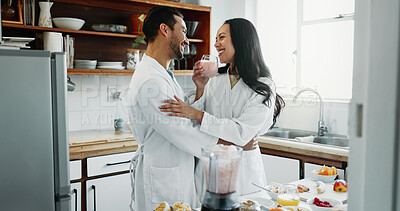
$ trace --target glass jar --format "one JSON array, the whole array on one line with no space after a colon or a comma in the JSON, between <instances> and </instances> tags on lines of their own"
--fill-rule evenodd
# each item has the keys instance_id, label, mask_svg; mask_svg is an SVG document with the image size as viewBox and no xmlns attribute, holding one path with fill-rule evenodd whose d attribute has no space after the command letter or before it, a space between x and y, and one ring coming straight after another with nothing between
<instances>
[{"instance_id":1,"label":"glass jar","mask_svg":"<svg viewBox=\"0 0 400 211\"><path fill-rule=\"evenodd\" d=\"M1 7L1 11L2 19L5 20L13 21L14 20L16 15L16 11L12 5L12 0L8 0L7 3L6 3Z\"/></svg>"}]
</instances>

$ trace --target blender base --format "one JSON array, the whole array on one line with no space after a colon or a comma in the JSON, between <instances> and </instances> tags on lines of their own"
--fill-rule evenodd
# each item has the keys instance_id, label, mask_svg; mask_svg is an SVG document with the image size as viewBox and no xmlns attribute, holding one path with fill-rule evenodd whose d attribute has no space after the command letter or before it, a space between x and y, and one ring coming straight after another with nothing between
<instances>
[{"instance_id":1,"label":"blender base","mask_svg":"<svg viewBox=\"0 0 400 211\"><path fill-rule=\"evenodd\" d=\"M201 209L201 211L239 211L239 208L240 204L239 204L236 192L231 193L227 194L222 194L214 193L206 191Z\"/></svg>"}]
</instances>

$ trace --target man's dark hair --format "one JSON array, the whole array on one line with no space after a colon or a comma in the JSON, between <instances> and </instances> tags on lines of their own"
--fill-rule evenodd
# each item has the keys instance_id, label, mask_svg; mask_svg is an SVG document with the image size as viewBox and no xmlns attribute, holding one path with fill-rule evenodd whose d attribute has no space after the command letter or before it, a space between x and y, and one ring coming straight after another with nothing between
<instances>
[{"instance_id":1,"label":"man's dark hair","mask_svg":"<svg viewBox=\"0 0 400 211\"><path fill-rule=\"evenodd\" d=\"M182 18L183 20L183 16L181 12L174 8L163 6L160 6L150 9L144 21L143 28L143 32L145 35L147 42L153 42L158 34L158 29L159 31L160 24L164 23L165 24L173 30L176 22L174 15L176 15Z\"/></svg>"}]
</instances>

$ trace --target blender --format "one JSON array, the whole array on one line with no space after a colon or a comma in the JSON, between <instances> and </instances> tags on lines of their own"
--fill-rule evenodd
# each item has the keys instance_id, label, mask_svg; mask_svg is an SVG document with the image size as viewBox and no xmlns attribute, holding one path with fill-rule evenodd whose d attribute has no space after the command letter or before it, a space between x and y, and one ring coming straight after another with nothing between
<instances>
[{"instance_id":1,"label":"blender","mask_svg":"<svg viewBox=\"0 0 400 211\"><path fill-rule=\"evenodd\" d=\"M202 163L204 171L206 184L206 191L203 198L202 203L201 211L238 211L240 205L236 191L236 185L242 152L242 148L231 145L232 146L227 146L221 144L208 146L202 148Z\"/></svg>"}]
</instances>

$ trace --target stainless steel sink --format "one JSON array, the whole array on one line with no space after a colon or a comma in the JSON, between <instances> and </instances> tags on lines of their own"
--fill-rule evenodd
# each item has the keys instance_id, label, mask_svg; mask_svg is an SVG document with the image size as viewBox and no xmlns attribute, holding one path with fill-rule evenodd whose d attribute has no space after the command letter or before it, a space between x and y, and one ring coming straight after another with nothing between
<instances>
[{"instance_id":1,"label":"stainless steel sink","mask_svg":"<svg viewBox=\"0 0 400 211\"><path fill-rule=\"evenodd\" d=\"M349 142L348 138L331 137L327 136L318 136L320 137L315 137L313 143L325 144L330 145L342 147L347 147L349 146Z\"/></svg>"},{"instance_id":2,"label":"stainless steel sink","mask_svg":"<svg viewBox=\"0 0 400 211\"><path fill-rule=\"evenodd\" d=\"M290 139L294 139L297 137L304 137L313 135L316 136L318 135L315 133L302 131L286 130L274 130L270 131L263 135L268 136L277 137L281 138Z\"/></svg>"},{"instance_id":3,"label":"stainless steel sink","mask_svg":"<svg viewBox=\"0 0 400 211\"><path fill-rule=\"evenodd\" d=\"M267 136L272 137L289 140L296 141L302 140L303 139L296 140L296 138L298 138L310 136L314 136L314 141L313 139L312 143L323 144L341 147L348 147L349 145L349 141L347 137L347 136L335 134L330 134L328 133L324 136L318 136L316 132L305 131L299 130L290 129L278 128L274 128L269 131L265 134L262 136Z\"/></svg>"}]
</instances>

